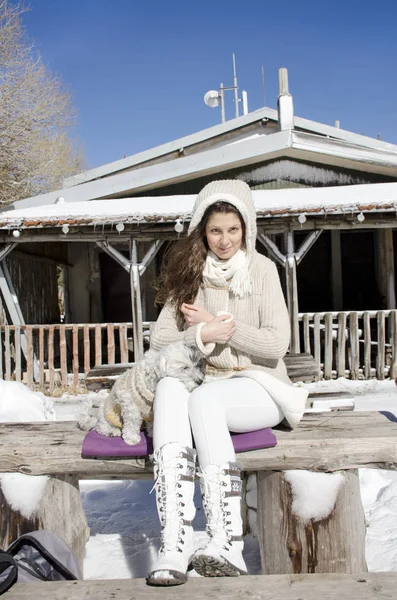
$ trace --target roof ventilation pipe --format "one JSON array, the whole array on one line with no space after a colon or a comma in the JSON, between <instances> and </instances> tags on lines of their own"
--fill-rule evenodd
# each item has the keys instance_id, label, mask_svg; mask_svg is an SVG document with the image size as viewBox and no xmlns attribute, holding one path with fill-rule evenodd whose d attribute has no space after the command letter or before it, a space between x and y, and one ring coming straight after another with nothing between
<instances>
[{"instance_id":1,"label":"roof ventilation pipe","mask_svg":"<svg viewBox=\"0 0 397 600\"><path fill-rule=\"evenodd\" d=\"M294 129L294 119L293 100L292 96L289 92L288 81L288 70L285 68L280 68L278 72L279 78L278 114L279 131Z\"/></svg>"}]
</instances>

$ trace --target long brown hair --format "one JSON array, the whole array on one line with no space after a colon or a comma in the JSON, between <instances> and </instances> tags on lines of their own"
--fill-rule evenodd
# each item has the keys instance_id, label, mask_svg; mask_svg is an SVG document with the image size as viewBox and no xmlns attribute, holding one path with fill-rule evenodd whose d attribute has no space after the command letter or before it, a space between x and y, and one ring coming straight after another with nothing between
<instances>
[{"instance_id":1,"label":"long brown hair","mask_svg":"<svg viewBox=\"0 0 397 600\"><path fill-rule=\"evenodd\" d=\"M205 233L208 220L215 213L235 213L239 218L243 232L243 240L245 240L245 223L239 211L231 204L225 201L219 201L212 204L206 209L200 222L190 235L180 239L170 247L165 257L161 272L156 284L157 293L155 301L156 304L164 304L168 301L179 310L183 303L193 303L197 295L203 279L203 270L208 250L208 246Z\"/></svg>"}]
</instances>

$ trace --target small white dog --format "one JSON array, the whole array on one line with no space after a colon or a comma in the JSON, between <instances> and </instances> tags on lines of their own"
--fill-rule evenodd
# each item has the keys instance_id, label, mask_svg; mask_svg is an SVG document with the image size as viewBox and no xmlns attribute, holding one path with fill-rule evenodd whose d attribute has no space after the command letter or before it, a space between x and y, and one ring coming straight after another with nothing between
<instances>
[{"instance_id":1,"label":"small white dog","mask_svg":"<svg viewBox=\"0 0 397 600\"><path fill-rule=\"evenodd\" d=\"M80 428L86 431L93 428L99 433L109 436L122 436L127 444L134 445L140 441L140 432L143 422L150 423L153 418L153 403L155 390L159 380L167 376L179 379L190 392L203 382L204 376L202 356L199 351L179 342L168 345L159 351L150 350L145 354L144 358L118 377L111 391L108 396L99 407L99 416L93 417L91 405L86 405L80 416L79 423Z\"/></svg>"}]
</instances>

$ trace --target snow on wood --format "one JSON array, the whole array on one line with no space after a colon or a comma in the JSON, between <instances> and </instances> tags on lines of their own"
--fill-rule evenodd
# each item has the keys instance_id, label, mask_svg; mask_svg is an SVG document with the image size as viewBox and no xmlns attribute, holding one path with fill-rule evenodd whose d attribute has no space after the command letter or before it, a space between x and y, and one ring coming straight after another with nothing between
<instances>
[{"instance_id":1,"label":"snow on wood","mask_svg":"<svg viewBox=\"0 0 397 600\"><path fill-rule=\"evenodd\" d=\"M300 518L305 523L311 520L316 521L327 518L334 508L340 488L344 485L345 479L343 475L339 473L314 473L309 471L297 470L291 470L284 473L285 480L290 484L293 498L292 505L292 512Z\"/></svg>"},{"instance_id":2,"label":"snow on wood","mask_svg":"<svg viewBox=\"0 0 397 600\"><path fill-rule=\"evenodd\" d=\"M87 224L116 224L120 221L131 223L162 221L189 221L196 195L180 195L178 196L168 196L128 198L113 200L96 200L80 202L54 204L7 211L0 213L0 228L37 227L45 225L61 225L66 223ZM258 217L270 217L300 214L349 214L363 212L397 212L397 183L371 184L315 188L299 188L275 190L254 190L253 197Z\"/></svg>"}]
</instances>

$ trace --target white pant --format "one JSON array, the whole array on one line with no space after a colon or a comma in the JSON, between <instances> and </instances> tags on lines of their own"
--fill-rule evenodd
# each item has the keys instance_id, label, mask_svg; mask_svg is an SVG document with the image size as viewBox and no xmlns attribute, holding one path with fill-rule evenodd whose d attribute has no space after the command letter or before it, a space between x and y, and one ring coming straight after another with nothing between
<instances>
[{"instance_id":1,"label":"white pant","mask_svg":"<svg viewBox=\"0 0 397 600\"><path fill-rule=\"evenodd\" d=\"M190 394L179 380L169 377L161 379L157 387L154 404L154 418L153 441L155 450L168 443L177 442L185 446L192 447L192 432L194 439L199 463L202 469L209 465L221 466L226 463L235 461L235 454L229 431L242 433L275 426L283 420L284 416L282 412L270 396L259 383L248 378L235 378L203 384L197 388Z\"/></svg>"}]
</instances>

